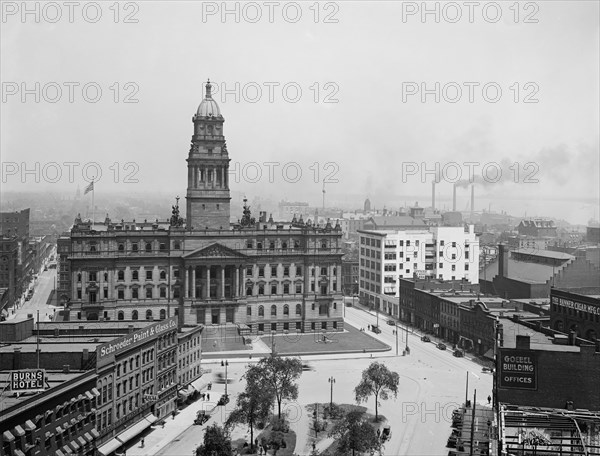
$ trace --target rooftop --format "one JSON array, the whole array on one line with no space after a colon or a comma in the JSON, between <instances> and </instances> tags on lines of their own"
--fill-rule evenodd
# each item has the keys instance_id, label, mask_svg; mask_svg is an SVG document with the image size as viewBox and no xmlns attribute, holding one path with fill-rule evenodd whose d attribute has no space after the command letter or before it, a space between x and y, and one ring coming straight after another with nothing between
<instances>
[{"instance_id":1,"label":"rooftop","mask_svg":"<svg viewBox=\"0 0 600 456\"><path fill-rule=\"evenodd\" d=\"M544 264L515 260L509 257L508 262L508 270L507 277L513 279L523 282L530 283L547 283L561 267ZM491 281L494 277L498 275L498 261L496 258L493 262L489 263L479 275L483 279Z\"/></svg>"},{"instance_id":2,"label":"rooftop","mask_svg":"<svg viewBox=\"0 0 600 456\"><path fill-rule=\"evenodd\" d=\"M550 258L554 259L563 260L569 260L574 258L574 256L566 253L554 251L538 249L534 248L522 248L513 250L512 252L519 255L526 255L534 257Z\"/></svg>"}]
</instances>

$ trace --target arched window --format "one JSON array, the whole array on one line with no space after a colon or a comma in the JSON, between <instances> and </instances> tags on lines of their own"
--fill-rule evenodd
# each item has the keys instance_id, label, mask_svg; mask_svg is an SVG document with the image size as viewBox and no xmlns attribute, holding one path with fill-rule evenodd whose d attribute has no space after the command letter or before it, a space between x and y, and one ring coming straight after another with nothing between
<instances>
[{"instance_id":1,"label":"arched window","mask_svg":"<svg viewBox=\"0 0 600 456\"><path fill-rule=\"evenodd\" d=\"M152 245L151 243L147 243L146 242L145 247L146 252L151 252L152 250Z\"/></svg>"},{"instance_id":2,"label":"arched window","mask_svg":"<svg viewBox=\"0 0 600 456\"><path fill-rule=\"evenodd\" d=\"M119 311L118 314L118 320L124 320L124 313L123 311Z\"/></svg>"},{"instance_id":3,"label":"arched window","mask_svg":"<svg viewBox=\"0 0 600 456\"><path fill-rule=\"evenodd\" d=\"M148 309L146 312L146 320L152 320L153 318L152 310Z\"/></svg>"},{"instance_id":4,"label":"arched window","mask_svg":"<svg viewBox=\"0 0 600 456\"><path fill-rule=\"evenodd\" d=\"M160 312L160 320L162 320L166 319L166 311L165 309L161 309Z\"/></svg>"},{"instance_id":5,"label":"arched window","mask_svg":"<svg viewBox=\"0 0 600 456\"><path fill-rule=\"evenodd\" d=\"M271 316L277 316L277 310L276 305L272 305L271 308Z\"/></svg>"},{"instance_id":6,"label":"arched window","mask_svg":"<svg viewBox=\"0 0 600 456\"><path fill-rule=\"evenodd\" d=\"M160 273L160 278L161 280L165 280L166 278L166 272L163 270L161 270Z\"/></svg>"},{"instance_id":7,"label":"arched window","mask_svg":"<svg viewBox=\"0 0 600 456\"><path fill-rule=\"evenodd\" d=\"M180 250L181 248L180 242L176 241L174 244L174 249L176 250Z\"/></svg>"},{"instance_id":8,"label":"arched window","mask_svg":"<svg viewBox=\"0 0 600 456\"><path fill-rule=\"evenodd\" d=\"M337 304L335 301L333 304L333 309L336 310L337 308Z\"/></svg>"},{"instance_id":9,"label":"arched window","mask_svg":"<svg viewBox=\"0 0 600 456\"><path fill-rule=\"evenodd\" d=\"M297 304L296 307L296 315L301 315L301 304Z\"/></svg>"},{"instance_id":10,"label":"arched window","mask_svg":"<svg viewBox=\"0 0 600 456\"><path fill-rule=\"evenodd\" d=\"M139 277L139 271L135 270L133 271L132 272L132 280L133 280L137 281Z\"/></svg>"},{"instance_id":11,"label":"arched window","mask_svg":"<svg viewBox=\"0 0 600 456\"><path fill-rule=\"evenodd\" d=\"M264 317L264 308L261 304L261 306L259 306L258 311L258 316L260 317Z\"/></svg>"},{"instance_id":12,"label":"arched window","mask_svg":"<svg viewBox=\"0 0 600 456\"><path fill-rule=\"evenodd\" d=\"M138 311L136 310L135 309L132 313L132 320L138 320Z\"/></svg>"},{"instance_id":13,"label":"arched window","mask_svg":"<svg viewBox=\"0 0 600 456\"><path fill-rule=\"evenodd\" d=\"M285 316L289 316L289 307L286 303L286 305L284 305L283 309L283 313Z\"/></svg>"}]
</instances>

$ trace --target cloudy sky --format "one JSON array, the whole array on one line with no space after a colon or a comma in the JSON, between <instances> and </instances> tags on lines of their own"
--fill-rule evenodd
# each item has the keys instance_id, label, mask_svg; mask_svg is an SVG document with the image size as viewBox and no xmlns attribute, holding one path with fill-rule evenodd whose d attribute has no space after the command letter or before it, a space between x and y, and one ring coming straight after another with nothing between
<instances>
[{"instance_id":1,"label":"cloudy sky","mask_svg":"<svg viewBox=\"0 0 600 456\"><path fill-rule=\"evenodd\" d=\"M1 68L2 90L1 120L2 186L4 190L67 190L82 186L100 170L96 193L161 191L185 196L186 162L192 131L191 119L203 97L205 80L210 79L223 116L232 169L231 190L253 197L302 200L319 206L325 184L327 205L358 207L367 195L376 207L397 208L406 204L430 205L432 172L439 169L438 207L451 207L452 183L475 177L476 209L506 210L516 215L547 215L583 224L599 213L599 3L594 1L482 2L471 8L463 2L426 2L428 13L420 2L146 2L81 2L71 10L63 3L29 3L31 10L25 14L22 2L2 2ZM458 210L468 209L469 189L458 189Z\"/></svg>"}]
</instances>

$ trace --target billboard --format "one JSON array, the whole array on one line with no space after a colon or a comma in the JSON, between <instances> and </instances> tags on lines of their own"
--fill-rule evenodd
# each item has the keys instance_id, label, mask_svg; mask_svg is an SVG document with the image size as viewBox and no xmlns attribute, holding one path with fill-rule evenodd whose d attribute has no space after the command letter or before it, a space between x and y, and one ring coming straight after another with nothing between
<instances>
[{"instance_id":1,"label":"billboard","mask_svg":"<svg viewBox=\"0 0 600 456\"><path fill-rule=\"evenodd\" d=\"M538 367L537 356L533 351L527 350L518 350L513 349L509 350L501 350L499 373L500 377L499 388L518 389L537 390L537 373Z\"/></svg>"},{"instance_id":2,"label":"billboard","mask_svg":"<svg viewBox=\"0 0 600 456\"><path fill-rule=\"evenodd\" d=\"M10 376L10 383L9 385L11 390L17 392L27 392L43 390L46 382L45 370L41 369L27 369L25 370L11 371Z\"/></svg>"},{"instance_id":3,"label":"billboard","mask_svg":"<svg viewBox=\"0 0 600 456\"><path fill-rule=\"evenodd\" d=\"M104 344L97 347L96 352L97 357L96 366L98 368L112 362L117 354L123 351L129 350L135 347L154 340L158 336L171 330L177 329L178 325L178 317L174 316L169 318L147 326L137 331Z\"/></svg>"}]
</instances>

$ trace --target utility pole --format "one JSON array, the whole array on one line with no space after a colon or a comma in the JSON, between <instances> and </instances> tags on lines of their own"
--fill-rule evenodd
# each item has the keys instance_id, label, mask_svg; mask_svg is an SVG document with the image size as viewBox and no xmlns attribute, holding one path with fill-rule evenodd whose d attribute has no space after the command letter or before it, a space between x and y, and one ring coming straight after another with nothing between
<instances>
[{"instance_id":1,"label":"utility pole","mask_svg":"<svg viewBox=\"0 0 600 456\"><path fill-rule=\"evenodd\" d=\"M332 375L329 379L330 385L330 412L331 414L333 403L333 384L335 383L335 379Z\"/></svg>"},{"instance_id":2,"label":"utility pole","mask_svg":"<svg viewBox=\"0 0 600 456\"><path fill-rule=\"evenodd\" d=\"M37 347L36 351L37 357L37 369L39 369L40 365L40 354L39 341L40 343L39 336L39 308L37 311L37 338L36 336L37 343Z\"/></svg>"},{"instance_id":3,"label":"utility pole","mask_svg":"<svg viewBox=\"0 0 600 456\"><path fill-rule=\"evenodd\" d=\"M476 388L474 391L474 396L472 408L472 421L471 425L470 442L470 450L469 455L472 456L474 455L474 433L475 421L476 399Z\"/></svg>"},{"instance_id":4,"label":"utility pole","mask_svg":"<svg viewBox=\"0 0 600 456\"><path fill-rule=\"evenodd\" d=\"M396 345L396 356L398 356L398 325L396 321L395 327Z\"/></svg>"}]
</instances>

